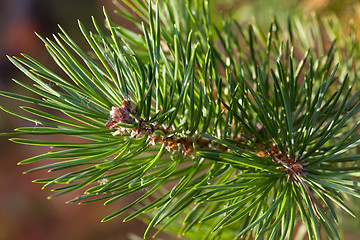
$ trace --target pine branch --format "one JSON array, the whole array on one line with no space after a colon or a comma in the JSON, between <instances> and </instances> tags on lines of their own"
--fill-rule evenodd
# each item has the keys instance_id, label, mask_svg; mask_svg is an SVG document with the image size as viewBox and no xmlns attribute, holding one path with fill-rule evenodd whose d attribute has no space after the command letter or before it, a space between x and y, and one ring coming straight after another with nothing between
<instances>
[{"instance_id":1,"label":"pine branch","mask_svg":"<svg viewBox=\"0 0 360 240\"><path fill-rule=\"evenodd\" d=\"M43 141L23 137L10 139L17 143L52 147L50 152L23 160L18 164L27 164L50 159L46 164L28 171L47 170L54 173L55 177L35 180L55 192L51 198L74 191L84 192L68 202L86 203L100 201L109 204L135 192L143 192L142 196L132 203L103 219L107 221L131 209L136 209L124 221L142 216L149 224L144 237L155 227L195 239L287 239L291 239L296 224L301 219L307 227L309 239L318 239L322 236L332 239L340 239L334 224L338 222L334 206L342 208L352 216L357 216L345 203L344 196L360 198L358 148L360 141L358 116L360 106L357 80L359 52L357 39L342 34L341 25L330 24L333 18L319 21L315 15L309 20L290 18L285 29L275 20L270 24L269 31L263 31L255 22L246 26L231 19L225 20L222 27L212 24L208 2L200 0L190 2L182 0L157 2L128 1L118 4L120 14L135 24L136 30L125 29L114 24L104 9L108 33L103 33L94 18L95 32L89 32L79 21L79 27L91 49L87 55L63 29L53 40L40 38L58 66L67 75L66 79L58 76L30 56L9 57L10 61L36 83L32 86L14 81L43 99L5 92L0 94L32 105L20 107L33 117L1 107L4 111L40 125L35 127L18 127L12 135L64 135L76 138L73 142ZM56 114L36 109L36 105L60 111ZM55 175L61 169L68 173ZM172 190L166 188L170 182ZM49 81L56 87L48 86Z\"/></svg>"}]
</instances>

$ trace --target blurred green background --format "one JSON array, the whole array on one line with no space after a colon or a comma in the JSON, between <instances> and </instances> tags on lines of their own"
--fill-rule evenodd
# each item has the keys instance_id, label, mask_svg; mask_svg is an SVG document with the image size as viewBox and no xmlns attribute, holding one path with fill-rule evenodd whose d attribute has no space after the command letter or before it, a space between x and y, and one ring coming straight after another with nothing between
<instances>
[{"instance_id":1,"label":"blurred green background","mask_svg":"<svg viewBox=\"0 0 360 240\"><path fill-rule=\"evenodd\" d=\"M50 200L45 199L50 194L49 190L40 191L41 185L32 183L33 179L49 177L48 173L40 172L23 175L22 172L34 166L16 166L17 162L25 158L47 151L46 149L22 146L11 143L6 137L0 137L0 240L16 239L36 240L54 240L71 239L85 240L100 239L104 240L119 239L124 240L128 239L128 233L135 233L142 235L145 229L144 225L138 221L123 223L121 217L106 223L100 223L101 218L123 206L125 202L117 202L105 207L101 203L80 205L64 203L73 197L69 195ZM100 23L103 19L102 12L102 5L106 7L108 12L112 12L114 8L111 1L87 0L1 0L0 5L0 89L17 93L24 91L11 81L12 78L26 82L30 81L7 61L6 55L14 55L19 56L21 52L28 54L60 74L43 46L42 42L35 36L34 31L47 38L58 31L57 24L59 24L86 50L86 43L77 27L77 18L90 30L92 26L90 16L94 16ZM211 0L214 18L229 13L240 22L246 22L255 17L260 26L267 28L271 19L276 16L279 22L285 21L289 15L301 15L315 12L319 15L337 14L345 28L349 20L353 20L359 29L360 22L360 0L354 0L220 0ZM31 126L31 123L21 120L0 111L0 132L10 132L15 128L21 126ZM344 214L344 240L355 240L360 239L360 224L359 219L352 219ZM0 105L15 109L20 102L13 101L0 97ZM114 22L127 26L118 16L112 15ZM170 239L170 236L162 235L161 239ZM138 196L134 195L133 200Z\"/></svg>"}]
</instances>

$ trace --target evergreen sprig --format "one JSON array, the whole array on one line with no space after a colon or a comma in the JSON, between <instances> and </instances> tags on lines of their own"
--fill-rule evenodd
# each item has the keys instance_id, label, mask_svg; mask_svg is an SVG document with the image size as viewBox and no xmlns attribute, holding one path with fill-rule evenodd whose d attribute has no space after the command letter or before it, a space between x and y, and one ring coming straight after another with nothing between
<instances>
[{"instance_id":1,"label":"evergreen sprig","mask_svg":"<svg viewBox=\"0 0 360 240\"><path fill-rule=\"evenodd\" d=\"M1 106L4 111L35 123L36 127L19 127L11 135L66 135L74 138L66 142L30 139L23 137L10 139L15 143L51 147L50 152L23 160L18 164L28 164L44 160L44 165L27 171L47 170L55 173L56 177L34 180L55 192L50 198L79 190L79 196L69 202L85 203L99 201L109 204L135 192L144 193L137 200L103 219L107 221L131 209L135 209L124 221L143 216L148 225L144 238L155 227L173 232L177 231L190 239L292 239L296 225L301 221L307 226L309 240L324 237L338 240L336 207L340 207L353 216L357 216L348 206L346 196L360 198L359 185L359 99L358 82L359 42L351 35L344 35L336 18L325 19L320 23L315 15L309 21L291 17L284 28L276 19L269 25L269 31L264 31L255 23L245 26L229 18L221 24L212 24L208 0L152 2L128 0L118 5L120 15L134 23L135 29L128 29L115 25L104 10L108 33L104 33L93 18L95 32L88 31L79 21L79 27L92 50L85 52L63 30L51 40L40 37L49 53L67 77L60 77L30 56L9 57L10 61L35 82L32 86L19 81L14 81L42 99L1 91L1 95L32 104L21 108L32 115L18 113ZM33 105L47 108L52 111L40 110Z\"/></svg>"}]
</instances>

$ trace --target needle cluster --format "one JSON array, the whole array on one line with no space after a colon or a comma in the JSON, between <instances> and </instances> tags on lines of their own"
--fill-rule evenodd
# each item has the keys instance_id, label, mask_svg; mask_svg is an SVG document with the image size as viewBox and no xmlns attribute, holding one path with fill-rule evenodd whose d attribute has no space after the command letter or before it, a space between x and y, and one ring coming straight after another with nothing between
<instances>
[{"instance_id":1,"label":"needle cluster","mask_svg":"<svg viewBox=\"0 0 360 240\"><path fill-rule=\"evenodd\" d=\"M46 153L23 160L18 164L42 163L26 172L48 170L49 178L34 180L53 192L50 198L73 192L79 194L68 203L102 202L115 204L125 196L136 194L136 200L105 217L102 221L108 221L125 213L124 222L139 217L149 225L143 237L163 231L181 235L185 239L293 239L297 227L305 225L309 239L341 239L338 229L338 208L356 218L355 205L348 199L360 199L360 187L359 80L360 44L353 25L350 33L345 34L336 18L319 18L314 15L304 19L290 16L288 22L280 23L275 19L264 29L255 22L243 24L229 17L222 22L213 22L211 3L205 0L153 1L128 0L115 3L119 9L118 14L132 22L136 29L127 29L114 24L105 11L106 33L93 18L94 28L91 32L79 22L80 29L90 48L83 51L63 28L52 39L39 37L65 77L61 76L26 54L21 57L9 57L10 61L35 83L31 86L19 80L13 80L31 93L20 94L1 91L1 95L24 103L22 114L2 106L4 111L31 122L29 126L16 128L11 142L45 147ZM34 135L65 136L66 141L57 137L39 141Z\"/></svg>"}]
</instances>

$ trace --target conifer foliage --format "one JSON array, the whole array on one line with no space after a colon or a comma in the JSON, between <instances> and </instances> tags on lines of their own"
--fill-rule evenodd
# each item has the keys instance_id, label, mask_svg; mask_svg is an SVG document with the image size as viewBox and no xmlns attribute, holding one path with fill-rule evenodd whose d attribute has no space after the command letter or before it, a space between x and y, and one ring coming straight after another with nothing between
<instances>
[{"instance_id":1,"label":"conifer foliage","mask_svg":"<svg viewBox=\"0 0 360 240\"><path fill-rule=\"evenodd\" d=\"M136 28L128 29L114 24L104 9L107 32L103 32L94 18L94 32L88 30L79 22L80 30L90 47L84 51L63 29L51 39L41 38L47 50L66 77L61 77L36 60L25 54L20 57L9 57L10 61L35 82L31 86L14 79L18 84L30 91L33 97L6 92L0 94L29 104L19 107L27 113L20 113L1 106L4 111L39 125L17 128L12 135L21 135L10 139L16 143L50 147L50 152L23 160L18 164L30 164L41 160L42 165L26 172L47 170L53 173L51 178L34 180L55 192L50 198L75 191L80 195L68 203L84 203L100 201L106 204L113 203L132 193L142 193L137 200L103 219L107 221L124 213L124 222L139 217L149 224L144 236L154 235L163 230L191 239L293 239L295 226L306 224L309 239L340 239L338 232L338 208L356 217L348 205L348 199L360 198L359 131L359 43L354 36L354 28L346 35L335 18L319 19L315 16L306 19L292 17L285 23L280 23L275 19L265 32L255 23L245 25L229 18L220 24L211 21L211 4L206 0L153 1L125 0L118 4L118 13L132 22ZM66 135L70 141L37 140L30 135ZM159 231L150 233L155 227Z\"/></svg>"}]
</instances>

